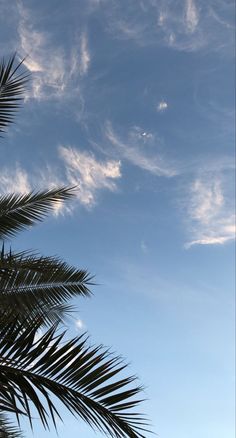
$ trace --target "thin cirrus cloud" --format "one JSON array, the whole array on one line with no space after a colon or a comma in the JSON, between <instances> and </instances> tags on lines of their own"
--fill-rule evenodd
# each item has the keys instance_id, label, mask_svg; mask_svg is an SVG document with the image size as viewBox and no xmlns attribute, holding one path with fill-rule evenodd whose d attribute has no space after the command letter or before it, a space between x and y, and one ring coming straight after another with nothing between
<instances>
[{"instance_id":1,"label":"thin cirrus cloud","mask_svg":"<svg viewBox=\"0 0 236 438\"><path fill-rule=\"evenodd\" d=\"M199 13L195 3L193 0L186 0L185 12L185 16L186 26L189 32L191 33L195 31L198 25L199 21Z\"/></svg>"},{"instance_id":2,"label":"thin cirrus cloud","mask_svg":"<svg viewBox=\"0 0 236 438\"><path fill-rule=\"evenodd\" d=\"M59 154L64 164L67 182L73 186L78 186L77 196L80 202L86 206L95 205L97 192L100 190L106 189L110 191L114 191L117 189L116 180L121 177L121 164L119 160L98 161L92 153L84 152L72 147L60 146L59 149Z\"/></svg>"},{"instance_id":3,"label":"thin cirrus cloud","mask_svg":"<svg viewBox=\"0 0 236 438\"><path fill-rule=\"evenodd\" d=\"M158 112L162 113L165 112L168 108L168 103L165 101L163 100L158 103L156 108Z\"/></svg>"},{"instance_id":4,"label":"thin cirrus cloud","mask_svg":"<svg viewBox=\"0 0 236 438\"><path fill-rule=\"evenodd\" d=\"M209 0L208 2L191 0L180 1L172 0L146 0L145 2L133 0L113 0L104 3L103 11L109 32L119 39L131 40L141 46L154 45L168 46L177 50L188 51L194 51L207 48L221 49L233 44L233 27L231 23L234 15L233 2Z\"/></svg>"},{"instance_id":5,"label":"thin cirrus cloud","mask_svg":"<svg viewBox=\"0 0 236 438\"><path fill-rule=\"evenodd\" d=\"M113 128L112 124L108 121L105 127L105 138L108 143L106 148L102 149L107 153L112 154L120 158L129 162L133 165L138 167L155 175L160 176L171 177L176 175L176 170L165 162L159 151L154 147L159 144L157 139L156 139L154 134L145 132L140 127L134 127L130 129L125 139L117 135ZM109 145L113 145L113 149L110 148ZM146 148L149 144L150 148Z\"/></svg>"},{"instance_id":6,"label":"thin cirrus cloud","mask_svg":"<svg viewBox=\"0 0 236 438\"><path fill-rule=\"evenodd\" d=\"M85 329L85 325L83 321L79 318L75 321L75 326L78 331L84 330Z\"/></svg>"},{"instance_id":7,"label":"thin cirrus cloud","mask_svg":"<svg viewBox=\"0 0 236 438\"><path fill-rule=\"evenodd\" d=\"M10 167L6 167L0 170L0 195L15 193L19 194L23 194L28 193L32 191L36 188L36 190L45 189L51 189L56 187L60 187L65 185L53 172L51 168L47 165L44 171L39 170L34 173L29 173L24 169L17 163L15 166ZM58 202L54 207L54 211L55 217L61 213L70 212L72 207L62 203Z\"/></svg>"},{"instance_id":8,"label":"thin cirrus cloud","mask_svg":"<svg viewBox=\"0 0 236 438\"><path fill-rule=\"evenodd\" d=\"M86 32L82 32L80 37L74 42L73 47L69 53L60 45L56 47L52 42L50 33L37 30L37 25L35 17L32 14L21 2L17 3L19 16L18 23L18 51L25 56L24 64L29 71L33 73L32 80L32 88L28 96L39 100L53 98L57 98L78 95L80 94L80 83L81 77L85 76L88 72L91 59Z\"/></svg>"},{"instance_id":9,"label":"thin cirrus cloud","mask_svg":"<svg viewBox=\"0 0 236 438\"><path fill-rule=\"evenodd\" d=\"M185 247L189 248L194 245L200 245L223 244L235 239L235 217L233 205L229 201L225 193L226 189L220 176L212 176L212 175L205 178L197 178L191 185L189 193L190 201L187 209L189 218L192 237L192 240L186 243Z\"/></svg>"},{"instance_id":10,"label":"thin cirrus cloud","mask_svg":"<svg viewBox=\"0 0 236 438\"><path fill-rule=\"evenodd\" d=\"M14 168L9 169L8 167L1 169L0 174L0 193L2 194L15 192L16 190L20 193L26 193L30 191L31 190L31 186L27 172L23 169L22 169L18 163Z\"/></svg>"},{"instance_id":11,"label":"thin cirrus cloud","mask_svg":"<svg viewBox=\"0 0 236 438\"><path fill-rule=\"evenodd\" d=\"M109 190L113 192L117 190L117 181L121 176L121 163L117 160L99 160L90 152L81 151L75 147L59 146L59 157L62 164L60 172L56 168L49 165L45 167L43 171L37 168L34 172L28 172L17 164L14 168L7 167L1 170L0 175L0 193L3 194L12 192L21 193L26 193L37 188L37 190L46 188L48 189L63 186L77 186L78 188L75 194L79 203L88 208L92 207L96 204L99 191ZM69 206L62 204L57 204L54 212L55 215L67 213L73 213L74 205Z\"/></svg>"},{"instance_id":12,"label":"thin cirrus cloud","mask_svg":"<svg viewBox=\"0 0 236 438\"><path fill-rule=\"evenodd\" d=\"M84 32L81 37L80 50L80 57L79 68L81 75L85 75L88 71L91 59L91 57L88 46L88 41L86 33Z\"/></svg>"}]
</instances>

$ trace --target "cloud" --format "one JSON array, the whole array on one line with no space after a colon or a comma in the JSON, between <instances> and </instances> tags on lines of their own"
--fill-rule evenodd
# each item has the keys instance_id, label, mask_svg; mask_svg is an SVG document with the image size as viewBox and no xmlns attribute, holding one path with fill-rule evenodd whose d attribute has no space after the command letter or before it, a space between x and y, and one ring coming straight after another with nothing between
<instances>
[{"instance_id":1,"label":"cloud","mask_svg":"<svg viewBox=\"0 0 236 438\"><path fill-rule=\"evenodd\" d=\"M163 112L167 110L168 106L167 102L163 100L159 102L157 106L157 111L159 112Z\"/></svg>"},{"instance_id":2,"label":"cloud","mask_svg":"<svg viewBox=\"0 0 236 438\"><path fill-rule=\"evenodd\" d=\"M87 36L82 31L80 41L72 45L72 49L68 52L61 44L56 46L49 31L45 32L37 30L36 18L31 14L30 10L25 7L22 2L18 2L19 21L18 26L19 46L18 51L26 57L24 63L28 70L33 73L31 82L32 87L27 97L32 97L39 100L55 98L80 96L80 80L79 76L83 76L87 74L90 62L90 54L88 50Z\"/></svg>"},{"instance_id":3,"label":"cloud","mask_svg":"<svg viewBox=\"0 0 236 438\"><path fill-rule=\"evenodd\" d=\"M24 64L29 71L34 73L37 72L43 72L44 70L42 66L35 60L31 58L29 56L24 60Z\"/></svg>"},{"instance_id":4,"label":"cloud","mask_svg":"<svg viewBox=\"0 0 236 438\"><path fill-rule=\"evenodd\" d=\"M38 170L33 173L29 173L18 164L13 167L6 167L0 170L0 194L8 194L12 193L23 194L28 193L35 190L48 189L52 189L58 187L64 186L65 182L58 178L58 177L52 168L47 164L44 170ZM55 216L66 212L68 213L72 211L72 207L65 203L59 202L54 205L54 212Z\"/></svg>"},{"instance_id":5,"label":"cloud","mask_svg":"<svg viewBox=\"0 0 236 438\"><path fill-rule=\"evenodd\" d=\"M214 217L218 214L222 207L224 202L224 198L222 192L221 181L216 179L216 180L205 182L197 178L194 182L191 188L192 198L190 209L190 213L192 218L201 222L204 224L208 224L212 219Z\"/></svg>"},{"instance_id":6,"label":"cloud","mask_svg":"<svg viewBox=\"0 0 236 438\"><path fill-rule=\"evenodd\" d=\"M54 96L58 96L62 94L66 86L65 69L63 61L63 57L60 49L57 48L53 54L53 49L49 47L49 42L46 34L44 34L35 30L32 24L29 20L29 14L25 15L25 10L22 6L19 8L20 16L18 29L20 44L19 52L26 56L24 63L27 68L35 74L32 77L32 87L30 95L27 97L32 97L36 99L42 99Z\"/></svg>"},{"instance_id":7,"label":"cloud","mask_svg":"<svg viewBox=\"0 0 236 438\"><path fill-rule=\"evenodd\" d=\"M185 245L186 249L187 249L194 245L210 245L223 244L231 240L234 240L235 238L236 227L234 226L230 227L230 233L227 232L227 226L226 229L226 235L220 236L204 236L202 239L194 240L190 242ZM223 234L224 233L224 229L222 229Z\"/></svg>"},{"instance_id":8,"label":"cloud","mask_svg":"<svg viewBox=\"0 0 236 438\"><path fill-rule=\"evenodd\" d=\"M67 182L64 176L60 172L60 176L56 169L52 166L46 163L43 168L37 168L33 175L31 173L32 186L38 189L52 189L60 187L67 185ZM74 209L74 203L58 202L54 205L54 215L57 216L67 214L71 214Z\"/></svg>"},{"instance_id":9,"label":"cloud","mask_svg":"<svg viewBox=\"0 0 236 438\"><path fill-rule=\"evenodd\" d=\"M195 4L193 0L186 0L185 13L185 17L187 29L190 33L192 33L196 30L199 20L199 15Z\"/></svg>"},{"instance_id":10,"label":"cloud","mask_svg":"<svg viewBox=\"0 0 236 438\"><path fill-rule=\"evenodd\" d=\"M184 246L188 248L196 244L201 245L222 244L235 239L235 220L234 207L230 201L230 198L226 196L226 186L224 188L223 179L218 176L208 176L202 179L197 178L190 187L190 193L189 191L190 201L188 207L188 214L191 224L191 231L193 239Z\"/></svg>"},{"instance_id":11,"label":"cloud","mask_svg":"<svg viewBox=\"0 0 236 438\"><path fill-rule=\"evenodd\" d=\"M153 134L149 132L144 131L142 132L141 132L138 134L140 138L141 138L145 141L153 138Z\"/></svg>"},{"instance_id":12,"label":"cloud","mask_svg":"<svg viewBox=\"0 0 236 438\"><path fill-rule=\"evenodd\" d=\"M62 166L54 167L47 164L43 170L36 169L30 173L20 167L18 164L13 168L7 167L1 170L0 175L0 193L4 194L13 192L20 193L26 193L32 190L50 189L63 186L77 186L78 190L75 193L78 201L86 207L90 207L96 204L98 191L106 189L113 192L117 190L116 182L121 176L121 163L117 160L107 160L103 161L96 159L92 153L83 152L73 147L59 146L59 157L62 162ZM57 203L54 210L55 215L67 213L72 213L76 204Z\"/></svg>"},{"instance_id":13,"label":"cloud","mask_svg":"<svg viewBox=\"0 0 236 438\"><path fill-rule=\"evenodd\" d=\"M1 169L0 176L0 193L3 194L16 192L17 193L26 193L30 191L31 190L31 186L29 180L28 173L17 164L14 168L10 169L9 168L5 168Z\"/></svg>"},{"instance_id":14,"label":"cloud","mask_svg":"<svg viewBox=\"0 0 236 438\"><path fill-rule=\"evenodd\" d=\"M154 135L146 132L138 127L131 128L126 139L122 139L115 133L111 123L107 121L105 129L105 137L111 145L112 144L116 150L108 153L116 153L119 158L129 161L132 164L155 175L170 177L176 174L175 170L166 164L158 151L153 151L153 149L156 145L157 141ZM144 148L148 143L151 147L150 149ZM109 147L105 150L108 151Z\"/></svg>"},{"instance_id":15,"label":"cloud","mask_svg":"<svg viewBox=\"0 0 236 438\"><path fill-rule=\"evenodd\" d=\"M81 319L77 319L75 323L76 329L80 331L84 329L85 328L85 324L84 323Z\"/></svg>"},{"instance_id":16,"label":"cloud","mask_svg":"<svg viewBox=\"0 0 236 438\"><path fill-rule=\"evenodd\" d=\"M80 71L81 75L85 75L88 71L91 59L90 53L88 47L88 42L87 37L85 33L83 33L81 37L80 57L80 64L79 62L80 67Z\"/></svg>"},{"instance_id":17,"label":"cloud","mask_svg":"<svg viewBox=\"0 0 236 438\"><path fill-rule=\"evenodd\" d=\"M115 38L132 41L141 46L157 45L161 46L165 45L177 50L186 51L193 51L205 49L217 49L232 50L234 43L233 26L234 6L232 2L214 0L202 1L186 0L182 1L178 0L138 0L111 0L105 4L103 9L108 31L113 34Z\"/></svg>"},{"instance_id":18,"label":"cloud","mask_svg":"<svg viewBox=\"0 0 236 438\"><path fill-rule=\"evenodd\" d=\"M80 202L88 207L95 203L97 190L106 189L110 191L114 191L117 189L116 182L121 176L121 165L120 161L114 160L98 161L92 153L84 152L72 147L60 146L59 149L59 154L65 166L66 177L68 184L74 186L78 185L78 190L77 195Z\"/></svg>"}]
</instances>

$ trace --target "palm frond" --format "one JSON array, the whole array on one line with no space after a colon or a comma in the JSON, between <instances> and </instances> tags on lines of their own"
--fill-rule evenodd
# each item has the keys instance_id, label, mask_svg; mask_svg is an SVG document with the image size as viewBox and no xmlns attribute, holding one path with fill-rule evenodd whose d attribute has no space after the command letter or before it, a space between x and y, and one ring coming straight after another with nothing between
<instances>
[{"instance_id":1,"label":"palm frond","mask_svg":"<svg viewBox=\"0 0 236 438\"><path fill-rule=\"evenodd\" d=\"M42 221L49 212L57 205L64 201L69 199L74 196L74 188L63 187L54 189L36 192L37 193L32 192L25 194L11 194L0 196L0 240L14 235L19 231L33 225L38 221Z\"/></svg>"},{"instance_id":2,"label":"palm frond","mask_svg":"<svg viewBox=\"0 0 236 438\"><path fill-rule=\"evenodd\" d=\"M12 424L8 418L1 412L0 413L0 438L23 438L23 434L21 430L16 426Z\"/></svg>"},{"instance_id":3,"label":"palm frond","mask_svg":"<svg viewBox=\"0 0 236 438\"><path fill-rule=\"evenodd\" d=\"M42 323L47 324L51 324L57 322L62 322L65 316L72 311L72 307L67 304L68 300L76 296L90 296L91 277L86 270L80 270L73 267L55 257L43 257L30 252L21 252L15 254L11 252L5 253L3 246L1 253L0 260L0 303L1 301L0 315L7 314L12 317L18 316L18 321L26 320L30 325L35 319L41 319Z\"/></svg>"},{"instance_id":4,"label":"palm frond","mask_svg":"<svg viewBox=\"0 0 236 438\"><path fill-rule=\"evenodd\" d=\"M13 55L6 63L4 59L0 62L0 132L5 132L6 127L13 122L14 116L20 105L23 98L22 96L25 91L28 80L29 75L24 72L20 71L23 61L16 64L15 59L17 55Z\"/></svg>"},{"instance_id":5,"label":"palm frond","mask_svg":"<svg viewBox=\"0 0 236 438\"><path fill-rule=\"evenodd\" d=\"M0 368L1 380L9 394L14 396L14 406L23 411L32 422L32 405L36 410L45 428L49 428L49 416L56 426L56 418L60 416L55 399L63 403L71 413L78 416L94 429L114 438L144 438L147 426L145 418L133 410L141 402L136 398L142 389L135 384L136 377L124 377L117 380L117 375L121 375L126 367L119 357L115 357L101 346L95 347L88 346L87 341L84 335L64 342L64 334L57 334L55 327L49 329L41 338L36 341L35 336L38 328L38 324L19 331L13 323L3 329L0 334Z\"/></svg>"}]
</instances>

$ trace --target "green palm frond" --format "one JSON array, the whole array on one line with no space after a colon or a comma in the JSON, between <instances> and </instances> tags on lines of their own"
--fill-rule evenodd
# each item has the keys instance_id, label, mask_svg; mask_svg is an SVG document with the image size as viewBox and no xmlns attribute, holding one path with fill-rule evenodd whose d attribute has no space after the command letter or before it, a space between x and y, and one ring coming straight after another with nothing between
<instances>
[{"instance_id":1,"label":"green palm frond","mask_svg":"<svg viewBox=\"0 0 236 438\"><path fill-rule=\"evenodd\" d=\"M13 425L5 415L1 412L0 413L0 438L23 438L23 434L21 430L17 427Z\"/></svg>"},{"instance_id":2,"label":"green palm frond","mask_svg":"<svg viewBox=\"0 0 236 438\"><path fill-rule=\"evenodd\" d=\"M6 127L13 122L14 116L20 105L23 98L22 96L25 91L28 80L29 75L24 72L20 72L20 68L23 62L23 61L16 64L15 60L16 56L14 54L6 63L4 59L0 62L0 132L4 132Z\"/></svg>"},{"instance_id":3,"label":"green palm frond","mask_svg":"<svg viewBox=\"0 0 236 438\"><path fill-rule=\"evenodd\" d=\"M18 321L26 320L30 324L35 319L41 319L42 323L49 324L63 321L64 316L71 312L72 307L67 304L68 300L76 296L89 296L90 292L91 278L87 271L77 269L55 257L41 257L29 252L22 252L14 254L11 251L5 254L3 246L0 259L0 315L7 314L12 317L18 316Z\"/></svg>"},{"instance_id":4,"label":"green palm frond","mask_svg":"<svg viewBox=\"0 0 236 438\"><path fill-rule=\"evenodd\" d=\"M142 389L135 385L135 376L116 379L126 367L119 357L115 357L101 346L95 347L88 346L84 335L64 342L64 333L57 335L55 327L51 328L39 339L35 340L38 324L19 331L14 324L9 324L0 332L0 367L1 381L10 395L14 396L14 404L27 415L32 422L32 405L36 410L45 428L49 428L49 416L56 427L56 418L60 416L55 400L62 402L71 413L78 416L93 428L111 437L118 438L143 438L147 427L147 423L142 415L132 411L141 402L136 398Z\"/></svg>"},{"instance_id":5,"label":"green palm frond","mask_svg":"<svg viewBox=\"0 0 236 438\"><path fill-rule=\"evenodd\" d=\"M49 212L57 205L64 201L69 199L74 196L74 188L64 187L60 188L36 192L37 193L32 192L25 194L11 194L0 196L0 240L14 235L19 231L24 229L34 224L39 221L42 221Z\"/></svg>"}]
</instances>

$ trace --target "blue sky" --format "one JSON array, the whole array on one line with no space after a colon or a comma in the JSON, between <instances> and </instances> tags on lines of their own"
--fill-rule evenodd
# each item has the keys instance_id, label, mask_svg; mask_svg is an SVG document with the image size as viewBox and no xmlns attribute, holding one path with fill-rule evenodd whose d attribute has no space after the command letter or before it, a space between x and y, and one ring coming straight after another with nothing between
<instances>
[{"instance_id":1,"label":"blue sky","mask_svg":"<svg viewBox=\"0 0 236 438\"><path fill-rule=\"evenodd\" d=\"M234 438L234 247L235 225L234 190L234 2L230 0L174 0L121 0L13 1L0 0L1 11L0 44L1 54L6 56L17 50L20 57L28 56L24 65L32 74L23 109L0 145L1 158L0 181L1 191L24 191L60 185L78 185L77 197L72 203L60 208L43 224L16 239L15 248L36 248L44 254L57 254L72 264L89 269L99 285L94 287L92 300L77 300L78 312L69 329L72 334L86 330L91 334L92 342L112 346L114 351L123 354L130 364L130 371L138 375L146 388L147 401L142 408L152 420L154 430L160 438ZM65 412L65 424L57 426L61 437L81 435L85 438L96 436L92 431ZM56 437L56 432L46 433L37 425L33 437Z\"/></svg>"}]
</instances>

